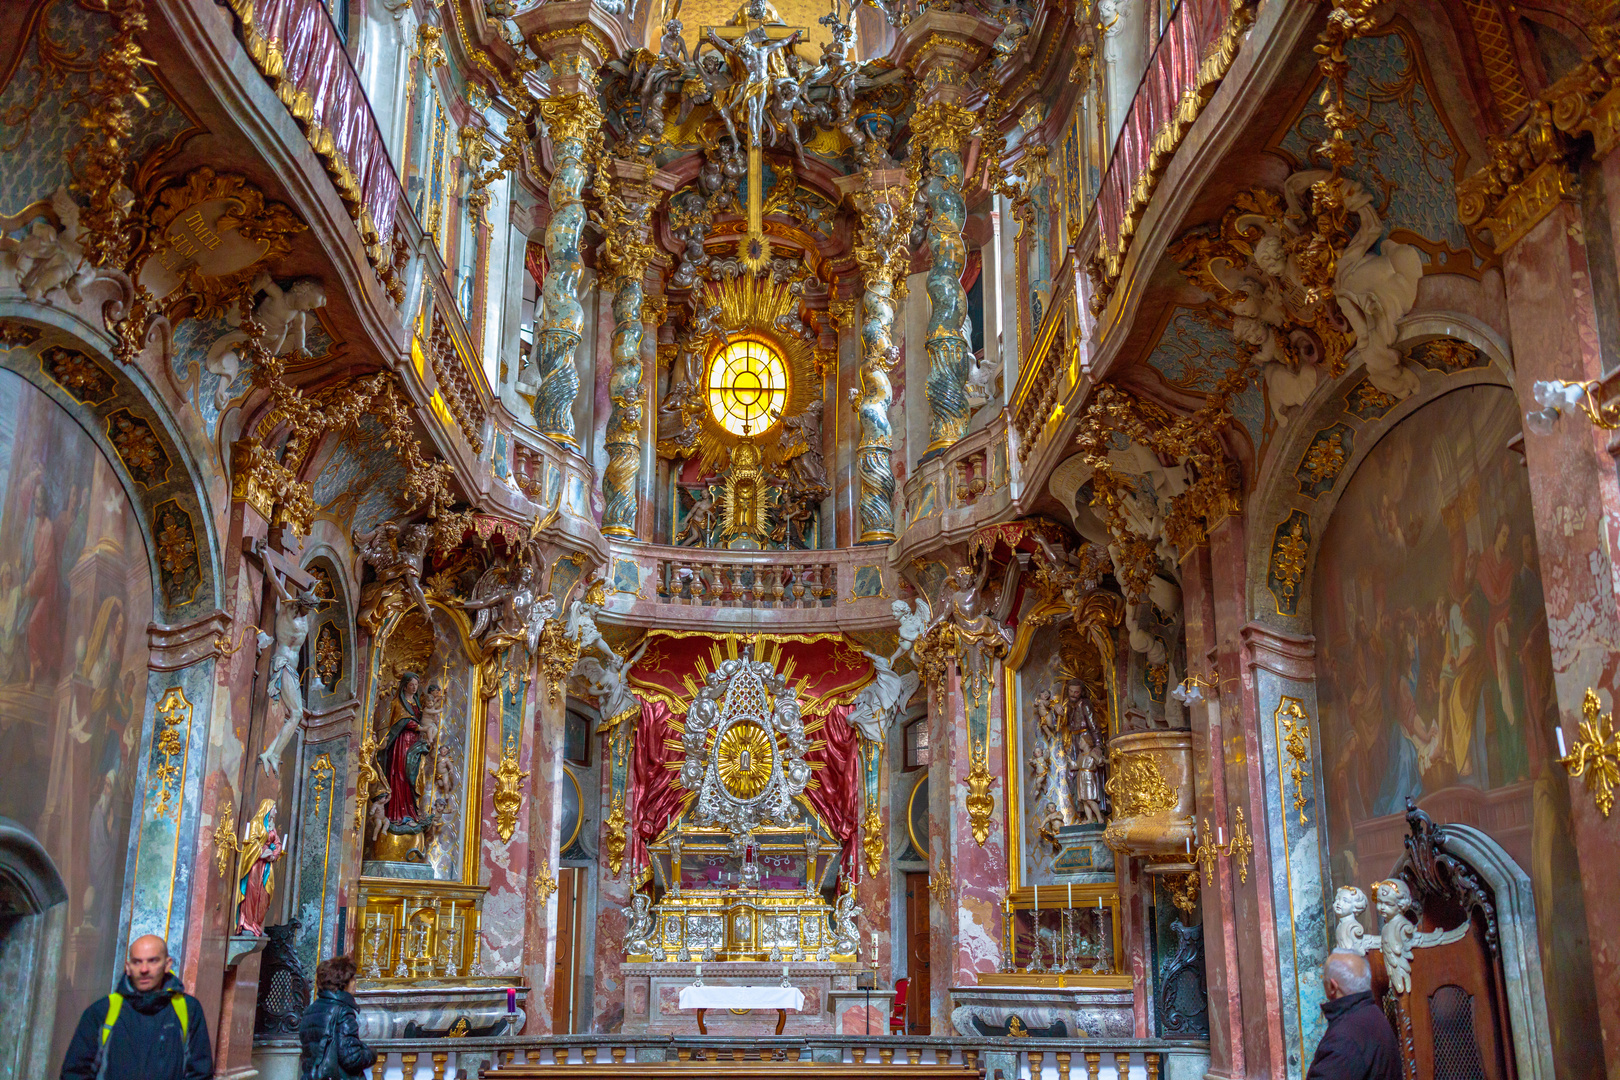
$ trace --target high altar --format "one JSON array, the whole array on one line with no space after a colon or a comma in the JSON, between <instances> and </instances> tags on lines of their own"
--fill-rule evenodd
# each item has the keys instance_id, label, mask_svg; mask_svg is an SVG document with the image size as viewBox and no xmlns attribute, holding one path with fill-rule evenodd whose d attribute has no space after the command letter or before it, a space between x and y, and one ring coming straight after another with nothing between
<instances>
[{"instance_id":1,"label":"high altar","mask_svg":"<svg viewBox=\"0 0 1620 1080\"><path fill-rule=\"evenodd\" d=\"M812 772L797 692L770 663L754 659L752 646L721 663L709 676L686 712L678 784L688 791L682 809L647 848L648 882L633 896L622 971L627 989L626 1033L691 1033L695 1019L677 1007L681 988L692 985L793 985L805 993L805 1009L788 1017L788 1032L833 1032L838 998L857 994L860 911L836 841L802 796ZM709 1018L711 1031L758 1029L746 1009ZM843 872L843 890L834 903L829 900Z\"/></svg>"}]
</instances>

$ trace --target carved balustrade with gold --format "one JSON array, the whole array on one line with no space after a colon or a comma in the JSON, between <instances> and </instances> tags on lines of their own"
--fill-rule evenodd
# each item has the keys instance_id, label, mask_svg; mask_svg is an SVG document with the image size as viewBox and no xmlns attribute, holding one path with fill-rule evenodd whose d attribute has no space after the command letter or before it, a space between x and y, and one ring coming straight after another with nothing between
<instances>
[{"instance_id":1,"label":"carved balustrade with gold","mask_svg":"<svg viewBox=\"0 0 1620 1080\"><path fill-rule=\"evenodd\" d=\"M911 555L962 540L984 524L1015 515L1009 456L1007 412L1003 410L991 422L918 466L908 476L904 484L905 507L899 541L900 563L904 564Z\"/></svg>"}]
</instances>

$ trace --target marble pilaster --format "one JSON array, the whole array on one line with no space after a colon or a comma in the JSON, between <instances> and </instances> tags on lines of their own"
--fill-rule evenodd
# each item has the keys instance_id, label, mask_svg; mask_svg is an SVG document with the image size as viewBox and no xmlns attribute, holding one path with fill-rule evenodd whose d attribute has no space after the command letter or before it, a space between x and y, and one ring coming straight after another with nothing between
<instances>
[{"instance_id":1,"label":"marble pilaster","mask_svg":"<svg viewBox=\"0 0 1620 1080\"><path fill-rule=\"evenodd\" d=\"M1614 642L1620 638L1620 569L1611 555L1620 539L1620 484L1606 434L1571 412L1547 435L1526 434L1524 441L1560 720L1567 740L1577 733L1585 691L1595 687L1611 705L1620 701L1620 670L1614 662ZM1512 317L1510 327L1516 390L1523 410L1538 408L1532 397L1534 382L1543 379L1590 380L1604 375L1602 349L1579 207L1563 202L1503 255L1503 276ZM1620 887L1620 829L1600 814L1582 780L1568 780L1570 822L1579 859L1597 1014L1608 1075L1620 1074L1620 907L1613 900ZM1600 167L1611 204L1620 185L1620 155L1610 155ZM1549 1007L1556 1015L1559 1003L1549 993Z\"/></svg>"}]
</instances>

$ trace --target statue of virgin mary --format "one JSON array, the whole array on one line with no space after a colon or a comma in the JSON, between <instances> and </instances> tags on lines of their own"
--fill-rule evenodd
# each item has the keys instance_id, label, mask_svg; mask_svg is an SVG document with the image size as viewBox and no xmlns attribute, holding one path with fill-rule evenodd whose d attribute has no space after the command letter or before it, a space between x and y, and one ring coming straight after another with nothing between
<instances>
[{"instance_id":1,"label":"statue of virgin mary","mask_svg":"<svg viewBox=\"0 0 1620 1080\"><path fill-rule=\"evenodd\" d=\"M432 823L431 814L425 812L419 799L426 789L433 748L422 723L422 708L419 695L420 679L416 673L407 671L401 674L390 708L387 731L379 748L377 769L388 785L389 793L384 809L390 833L419 833Z\"/></svg>"}]
</instances>

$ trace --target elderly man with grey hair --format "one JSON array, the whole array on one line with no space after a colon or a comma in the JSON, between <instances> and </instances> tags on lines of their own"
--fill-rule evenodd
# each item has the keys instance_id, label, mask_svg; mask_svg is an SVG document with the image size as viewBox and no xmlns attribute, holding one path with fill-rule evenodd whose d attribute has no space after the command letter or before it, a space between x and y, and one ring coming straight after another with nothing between
<instances>
[{"instance_id":1,"label":"elderly man with grey hair","mask_svg":"<svg viewBox=\"0 0 1620 1080\"><path fill-rule=\"evenodd\" d=\"M1401 1080L1402 1074L1395 1031L1371 993L1371 973L1367 960L1359 953L1341 950L1332 952L1323 966L1323 982L1328 1000L1322 1007L1328 1023L1305 1080Z\"/></svg>"}]
</instances>

